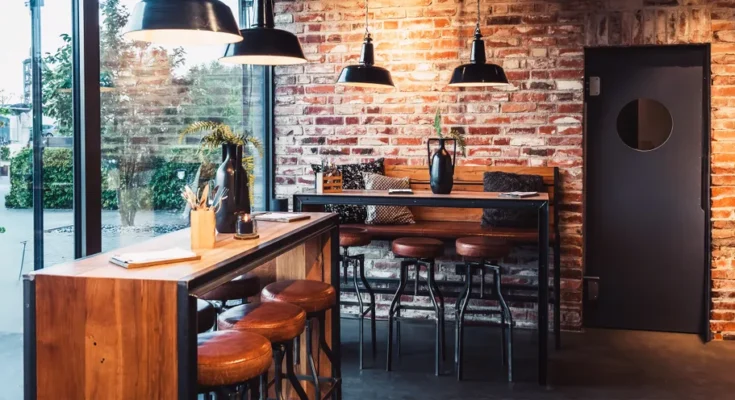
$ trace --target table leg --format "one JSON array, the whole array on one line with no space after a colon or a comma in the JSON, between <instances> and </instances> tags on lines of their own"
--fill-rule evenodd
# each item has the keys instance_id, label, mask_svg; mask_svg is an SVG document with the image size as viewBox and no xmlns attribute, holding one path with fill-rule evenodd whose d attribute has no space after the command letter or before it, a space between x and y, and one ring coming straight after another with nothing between
<instances>
[{"instance_id":1,"label":"table leg","mask_svg":"<svg viewBox=\"0 0 735 400\"><path fill-rule=\"evenodd\" d=\"M538 381L540 385L547 385L548 342L548 308L549 304L548 295L548 271L549 217L549 206L547 201L538 209L538 226L539 232L538 255L539 259L538 264L538 310L537 315L538 337Z\"/></svg>"}]
</instances>

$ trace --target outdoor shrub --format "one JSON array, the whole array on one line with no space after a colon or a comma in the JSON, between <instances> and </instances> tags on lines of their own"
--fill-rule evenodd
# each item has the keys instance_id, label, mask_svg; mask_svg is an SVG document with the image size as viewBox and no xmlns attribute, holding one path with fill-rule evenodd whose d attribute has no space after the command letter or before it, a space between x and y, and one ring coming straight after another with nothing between
<instances>
[{"instance_id":1,"label":"outdoor shrub","mask_svg":"<svg viewBox=\"0 0 735 400\"><path fill-rule=\"evenodd\" d=\"M0 148L0 161L8 161L10 156L10 150L7 146L3 146L1 147Z\"/></svg>"}]
</instances>

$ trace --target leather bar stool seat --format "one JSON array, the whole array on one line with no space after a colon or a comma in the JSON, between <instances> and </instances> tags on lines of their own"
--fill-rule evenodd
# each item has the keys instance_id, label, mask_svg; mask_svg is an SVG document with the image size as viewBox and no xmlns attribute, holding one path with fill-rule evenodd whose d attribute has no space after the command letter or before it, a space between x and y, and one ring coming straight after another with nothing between
<instances>
[{"instance_id":1,"label":"leather bar stool seat","mask_svg":"<svg viewBox=\"0 0 735 400\"><path fill-rule=\"evenodd\" d=\"M285 280L272 283L266 286L261 293L261 300L264 302L283 302L292 304L300 307L308 313L320 312L333 307L336 303L336 291L332 286L324 282L309 280Z\"/></svg>"},{"instance_id":2,"label":"leather bar stool seat","mask_svg":"<svg viewBox=\"0 0 735 400\"><path fill-rule=\"evenodd\" d=\"M258 295L261 288L260 280L257 275L250 273L246 273L220 286L201 296L200 298L207 300L226 302L232 300L241 300Z\"/></svg>"},{"instance_id":3,"label":"leather bar stool seat","mask_svg":"<svg viewBox=\"0 0 735 400\"><path fill-rule=\"evenodd\" d=\"M267 372L272 362L272 350L270 341L261 335L249 332L232 330L207 332L198 335L198 383L200 387L212 387L236 385L258 377Z\"/></svg>"},{"instance_id":4,"label":"leather bar stool seat","mask_svg":"<svg viewBox=\"0 0 735 400\"><path fill-rule=\"evenodd\" d=\"M392 242L392 250L396 257L399 257L425 259L433 259L439 257L443 254L444 248L443 242L437 239L418 237L405 237L403 238L398 238Z\"/></svg>"},{"instance_id":5,"label":"leather bar stool seat","mask_svg":"<svg viewBox=\"0 0 735 400\"><path fill-rule=\"evenodd\" d=\"M216 309L212 304L205 300L197 299L197 333L202 333L207 331L213 327L217 316Z\"/></svg>"},{"instance_id":6,"label":"leather bar stool seat","mask_svg":"<svg viewBox=\"0 0 735 400\"><path fill-rule=\"evenodd\" d=\"M456 240L456 251L458 255L469 258L476 259L480 259L497 261L507 256L510 251L510 246L505 240L483 237L464 237Z\"/></svg>"},{"instance_id":7,"label":"leather bar stool seat","mask_svg":"<svg viewBox=\"0 0 735 400\"><path fill-rule=\"evenodd\" d=\"M278 302L265 302L267 303L241 305L232 308L219 315L217 322L219 330L233 329L242 330L259 334L265 337L273 343L285 342L299 336L304 330L306 322L306 312L301 308L293 304Z\"/></svg>"},{"instance_id":8,"label":"leather bar stool seat","mask_svg":"<svg viewBox=\"0 0 735 400\"><path fill-rule=\"evenodd\" d=\"M344 227L340 227L339 231L339 235L340 247L353 247L366 246L370 244L372 240L371 236L366 229L360 228Z\"/></svg>"}]
</instances>

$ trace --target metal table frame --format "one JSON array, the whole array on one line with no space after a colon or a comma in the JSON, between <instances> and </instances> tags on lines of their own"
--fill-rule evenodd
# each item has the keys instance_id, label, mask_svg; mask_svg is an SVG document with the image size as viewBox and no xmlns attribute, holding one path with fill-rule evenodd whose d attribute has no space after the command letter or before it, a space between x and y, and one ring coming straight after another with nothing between
<instances>
[{"instance_id":1,"label":"metal table frame","mask_svg":"<svg viewBox=\"0 0 735 400\"><path fill-rule=\"evenodd\" d=\"M375 195L369 194L358 196L339 193L319 194L293 194L294 211L301 212L304 206L322 206L330 204L339 205L377 205L434 207L469 208L491 208L536 209L538 217L538 231L539 235L538 246L538 307L537 318L538 350L538 383L546 386L548 377L548 318L549 296L548 271L549 229L549 200L532 198L515 199L505 198L460 198L438 195L434 197L415 197L411 195L387 195L377 191ZM559 265L556 261L555 271L556 304L560 303L559 288ZM555 259L559 257L557 250L559 246L555 246ZM559 242L558 234L555 241ZM557 331L557 345L559 335ZM559 315L554 318L558 321Z\"/></svg>"}]
</instances>

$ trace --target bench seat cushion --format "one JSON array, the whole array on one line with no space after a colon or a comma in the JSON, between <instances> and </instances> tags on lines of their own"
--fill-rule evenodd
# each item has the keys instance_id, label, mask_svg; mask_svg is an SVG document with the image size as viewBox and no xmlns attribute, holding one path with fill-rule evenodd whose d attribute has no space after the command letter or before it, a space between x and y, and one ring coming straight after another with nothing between
<instances>
[{"instance_id":1,"label":"bench seat cushion","mask_svg":"<svg viewBox=\"0 0 735 400\"><path fill-rule=\"evenodd\" d=\"M466 236L479 236L499 238L503 238L516 243L535 243L538 237L536 229L506 228L484 227L479 222L437 221L417 221L413 225L381 225L347 224L340 226L366 229L370 236L375 240L403 237L428 237L440 239L454 239ZM550 241L554 241L554 231L549 231Z\"/></svg>"}]
</instances>

